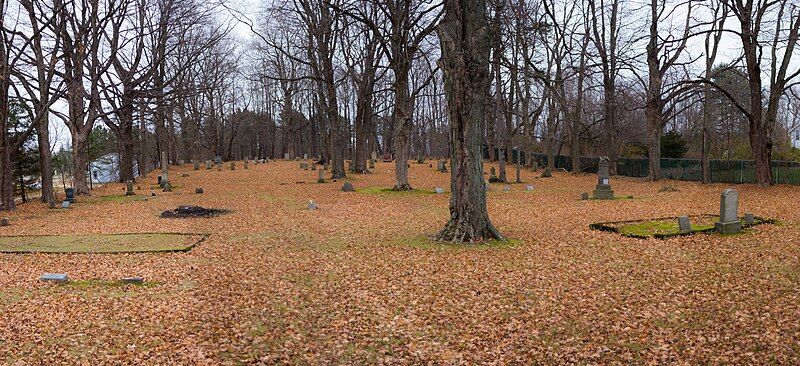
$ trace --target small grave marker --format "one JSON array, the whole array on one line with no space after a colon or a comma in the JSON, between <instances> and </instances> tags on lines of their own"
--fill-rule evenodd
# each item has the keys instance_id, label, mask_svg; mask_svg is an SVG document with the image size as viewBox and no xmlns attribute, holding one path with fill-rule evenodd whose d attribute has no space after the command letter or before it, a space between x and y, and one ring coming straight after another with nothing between
<instances>
[{"instance_id":1,"label":"small grave marker","mask_svg":"<svg viewBox=\"0 0 800 366\"><path fill-rule=\"evenodd\" d=\"M355 192L355 189L353 185L349 182L345 182L342 188L342 191L347 192Z\"/></svg>"},{"instance_id":2,"label":"small grave marker","mask_svg":"<svg viewBox=\"0 0 800 366\"><path fill-rule=\"evenodd\" d=\"M133 183L131 180L127 180L126 183L126 191L125 195L127 196L131 196L135 195L134 189L133 187Z\"/></svg>"},{"instance_id":3,"label":"small grave marker","mask_svg":"<svg viewBox=\"0 0 800 366\"><path fill-rule=\"evenodd\" d=\"M313 211L317 209L318 208L316 203L312 200L309 200L308 205L308 210Z\"/></svg>"},{"instance_id":4,"label":"small grave marker","mask_svg":"<svg viewBox=\"0 0 800 366\"><path fill-rule=\"evenodd\" d=\"M324 170L319 170L318 173L318 178L317 183L325 183L324 174Z\"/></svg>"},{"instance_id":5,"label":"small grave marker","mask_svg":"<svg viewBox=\"0 0 800 366\"><path fill-rule=\"evenodd\" d=\"M69 281L68 276L67 274L53 273L44 273L40 278L41 281L49 282L64 283L68 282Z\"/></svg>"},{"instance_id":6,"label":"small grave marker","mask_svg":"<svg viewBox=\"0 0 800 366\"><path fill-rule=\"evenodd\" d=\"M755 219L754 214L750 213L745 213L744 220L745 218L745 224L748 225L752 225L755 223Z\"/></svg>"},{"instance_id":7,"label":"small grave marker","mask_svg":"<svg viewBox=\"0 0 800 366\"><path fill-rule=\"evenodd\" d=\"M211 170L213 166L212 161L210 160L206 160L205 162L205 166L206 170Z\"/></svg>"},{"instance_id":8,"label":"small grave marker","mask_svg":"<svg viewBox=\"0 0 800 366\"><path fill-rule=\"evenodd\" d=\"M535 188L531 185L527 185L526 188L527 191L533 191L534 189Z\"/></svg>"},{"instance_id":9,"label":"small grave marker","mask_svg":"<svg viewBox=\"0 0 800 366\"><path fill-rule=\"evenodd\" d=\"M70 201L66 200L64 202L63 200L61 207L62 209L66 209L70 207Z\"/></svg>"},{"instance_id":10,"label":"small grave marker","mask_svg":"<svg viewBox=\"0 0 800 366\"><path fill-rule=\"evenodd\" d=\"M688 216L680 216L678 219L678 224L680 233L687 233L691 232L691 225L690 220Z\"/></svg>"},{"instance_id":11,"label":"small grave marker","mask_svg":"<svg viewBox=\"0 0 800 366\"><path fill-rule=\"evenodd\" d=\"M121 283L126 284L131 284L140 285L144 283L144 279L140 277L125 277L120 280Z\"/></svg>"},{"instance_id":12,"label":"small grave marker","mask_svg":"<svg viewBox=\"0 0 800 366\"><path fill-rule=\"evenodd\" d=\"M440 187L435 187L437 188L434 188L435 193L438 194L442 194L444 193L444 189Z\"/></svg>"},{"instance_id":13,"label":"small grave marker","mask_svg":"<svg viewBox=\"0 0 800 366\"><path fill-rule=\"evenodd\" d=\"M198 171L196 170L200 170L200 165L199 161L193 161L193 170Z\"/></svg>"}]
</instances>

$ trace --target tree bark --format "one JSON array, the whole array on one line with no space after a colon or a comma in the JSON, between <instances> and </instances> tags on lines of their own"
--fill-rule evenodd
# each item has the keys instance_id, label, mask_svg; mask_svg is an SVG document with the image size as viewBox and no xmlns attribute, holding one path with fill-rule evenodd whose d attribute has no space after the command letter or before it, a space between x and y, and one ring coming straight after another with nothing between
<instances>
[{"instance_id":1,"label":"tree bark","mask_svg":"<svg viewBox=\"0 0 800 366\"><path fill-rule=\"evenodd\" d=\"M504 239L490 221L488 213L481 152L483 133L486 121L485 104L488 92L489 76L488 70L490 33L486 17L486 0L444 0L444 16L438 30L442 53L441 61L450 126L450 151L452 159L450 214L451 218L435 238L440 241L463 242L474 242L490 239Z\"/></svg>"}]
</instances>

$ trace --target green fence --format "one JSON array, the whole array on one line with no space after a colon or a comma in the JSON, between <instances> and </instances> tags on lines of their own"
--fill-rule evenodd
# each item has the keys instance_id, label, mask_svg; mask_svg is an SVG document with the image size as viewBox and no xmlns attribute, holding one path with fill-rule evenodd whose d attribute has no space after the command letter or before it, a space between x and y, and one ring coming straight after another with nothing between
<instances>
[{"instance_id":1,"label":"green fence","mask_svg":"<svg viewBox=\"0 0 800 366\"><path fill-rule=\"evenodd\" d=\"M715 183L756 183L754 160L710 160L711 181ZM699 159L661 159L661 178L690 181L700 181L702 177L701 163ZM774 183L779 184L785 184L800 185L800 163L785 161L772 161L771 167ZM631 158L618 158L617 173L622 176L637 177L647 177L649 168L649 160L642 158L637 159ZM581 172L597 173L598 157L580 157ZM554 161L556 168L572 171L572 164L570 156L557 155ZM532 157L541 166L547 165L547 155L534 153Z\"/></svg>"}]
</instances>

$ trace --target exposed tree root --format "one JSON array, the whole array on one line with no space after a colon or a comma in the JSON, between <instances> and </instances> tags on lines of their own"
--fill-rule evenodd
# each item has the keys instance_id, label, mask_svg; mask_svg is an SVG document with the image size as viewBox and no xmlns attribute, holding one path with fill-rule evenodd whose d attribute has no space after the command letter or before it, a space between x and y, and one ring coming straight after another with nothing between
<instances>
[{"instance_id":1,"label":"exposed tree root","mask_svg":"<svg viewBox=\"0 0 800 366\"><path fill-rule=\"evenodd\" d=\"M486 220L476 227L468 222L455 218L451 218L442 230L434 236L433 240L454 243L477 243L489 240L494 240L505 241L505 239L493 225Z\"/></svg>"},{"instance_id":2,"label":"exposed tree root","mask_svg":"<svg viewBox=\"0 0 800 366\"><path fill-rule=\"evenodd\" d=\"M411 184L406 184L398 186L397 185L392 188L392 191L396 191L400 192L405 191L411 191L415 190L409 185Z\"/></svg>"}]
</instances>

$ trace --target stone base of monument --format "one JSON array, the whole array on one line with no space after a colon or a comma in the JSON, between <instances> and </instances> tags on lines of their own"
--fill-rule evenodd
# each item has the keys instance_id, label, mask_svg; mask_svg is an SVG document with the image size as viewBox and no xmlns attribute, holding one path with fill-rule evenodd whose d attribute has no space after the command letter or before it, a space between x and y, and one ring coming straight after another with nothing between
<instances>
[{"instance_id":1,"label":"stone base of monument","mask_svg":"<svg viewBox=\"0 0 800 366\"><path fill-rule=\"evenodd\" d=\"M734 234L742 232L742 225L741 221L737 221L733 222L729 222L725 223L721 222L715 222L715 229L718 233L723 234Z\"/></svg>"},{"instance_id":2,"label":"stone base of monument","mask_svg":"<svg viewBox=\"0 0 800 366\"><path fill-rule=\"evenodd\" d=\"M593 192L593 199L611 200L615 199L614 198L614 192L609 185L597 185L595 190Z\"/></svg>"}]
</instances>

